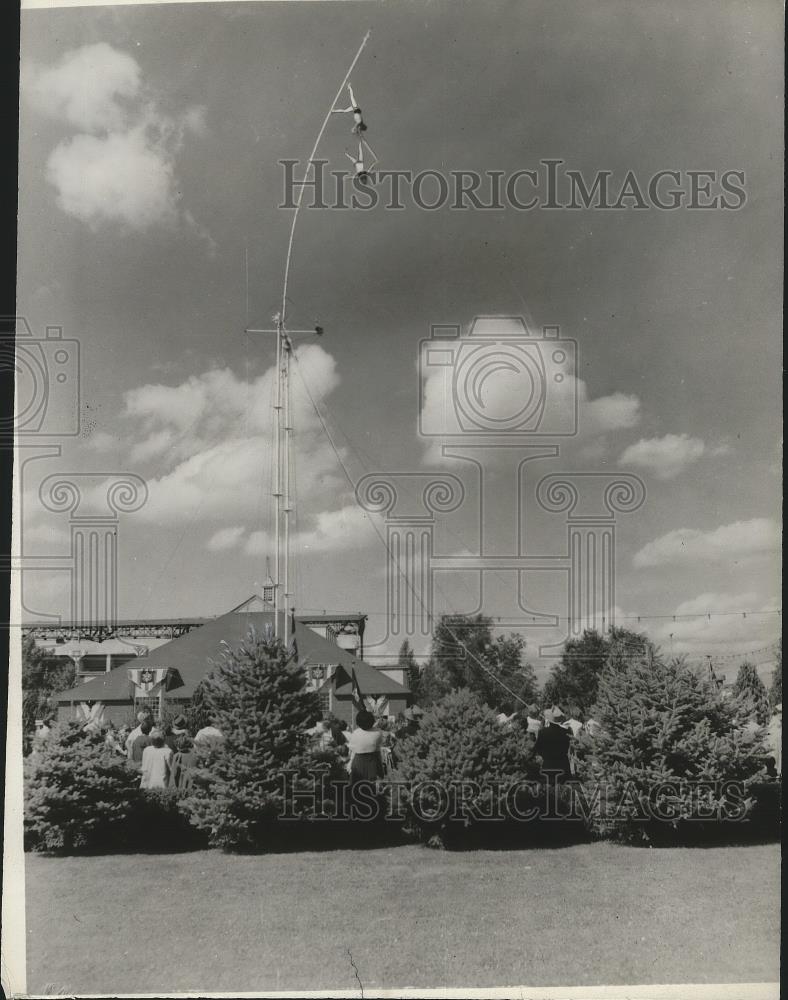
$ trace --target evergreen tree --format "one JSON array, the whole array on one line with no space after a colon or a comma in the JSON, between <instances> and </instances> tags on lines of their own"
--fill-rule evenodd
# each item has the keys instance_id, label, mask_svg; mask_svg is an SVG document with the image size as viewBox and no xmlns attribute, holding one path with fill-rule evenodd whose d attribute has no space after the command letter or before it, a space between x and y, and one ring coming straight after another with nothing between
<instances>
[{"instance_id":1,"label":"evergreen tree","mask_svg":"<svg viewBox=\"0 0 788 1000\"><path fill-rule=\"evenodd\" d=\"M780 641L777 653L775 669L772 674L772 679L769 691L769 700L772 710L777 705L782 703L782 694L781 690L782 680L782 641Z\"/></svg>"},{"instance_id":2,"label":"evergreen tree","mask_svg":"<svg viewBox=\"0 0 788 1000\"><path fill-rule=\"evenodd\" d=\"M446 836L451 825L468 827L478 814L490 813L494 798L503 789L537 779L539 767L533 755L531 742L524 740L520 729L499 726L494 711L482 702L479 695L467 689L459 689L452 692L425 710L417 730L397 742L397 767L392 777L402 784L405 802L411 807L411 821L426 839L430 837L429 846L446 846ZM413 795L419 796L414 810ZM435 820L424 819L434 813Z\"/></svg>"},{"instance_id":3,"label":"evergreen tree","mask_svg":"<svg viewBox=\"0 0 788 1000\"><path fill-rule=\"evenodd\" d=\"M84 730L79 723L70 722L56 726L25 764L25 805L24 828L28 846L41 851L70 851L95 848L109 849L121 845L128 838L130 822L138 807L139 789L139 772L127 766L125 760L105 745L103 734Z\"/></svg>"},{"instance_id":4,"label":"evergreen tree","mask_svg":"<svg viewBox=\"0 0 788 1000\"><path fill-rule=\"evenodd\" d=\"M206 704L205 691L203 681L200 681L195 687L194 691L185 710L188 728L191 733L195 734L210 723L209 710Z\"/></svg>"},{"instance_id":5,"label":"evergreen tree","mask_svg":"<svg viewBox=\"0 0 788 1000\"><path fill-rule=\"evenodd\" d=\"M740 665L736 680L732 689L733 696L739 706L742 713L754 719L759 726L767 725L770 715L769 697L766 688L752 663L745 661Z\"/></svg>"},{"instance_id":6,"label":"evergreen tree","mask_svg":"<svg viewBox=\"0 0 788 1000\"><path fill-rule=\"evenodd\" d=\"M623 657L611 656L600 677L595 715L602 728L583 769L587 798L592 804L592 825L597 832L634 840L663 838L685 828L686 821L717 814L720 818L732 818L738 808L748 812L752 800L737 804L725 782L741 782L746 793L764 762L763 733L741 729L735 712L706 681L692 672L681 659L665 662L660 656Z\"/></svg>"},{"instance_id":7,"label":"evergreen tree","mask_svg":"<svg viewBox=\"0 0 788 1000\"><path fill-rule=\"evenodd\" d=\"M422 704L433 704L452 690L466 688L478 694L482 701L492 708L509 713L521 708L536 695L536 684L533 668L523 660L526 640L515 634L493 638L491 619L481 614L474 617L443 615L434 631L430 660L422 673L420 691Z\"/></svg>"},{"instance_id":8,"label":"evergreen tree","mask_svg":"<svg viewBox=\"0 0 788 1000\"><path fill-rule=\"evenodd\" d=\"M416 661L414 652L406 638L401 645L398 657L398 664L404 671L404 677L407 684L415 701L419 700L420 669Z\"/></svg>"},{"instance_id":9,"label":"evergreen tree","mask_svg":"<svg viewBox=\"0 0 788 1000\"><path fill-rule=\"evenodd\" d=\"M211 721L224 733L224 742L201 754L200 766L195 770L191 793L180 804L196 827L209 831L212 844L238 849L261 847L273 836L277 817L283 814L286 802L286 785L294 794L291 800L295 812L309 814L321 809L314 771L330 769L334 757L324 754L320 761L308 751L306 730L322 717L318 696L305 688L306 675L268 628L262 636L253 629L236 649L228 647L202 684L202 699Z\"/></svg>"},{"instance_id":10,"label":"evergreen tree","mask_svg":"<svg viewBox=\"0 0 788 1000\"><path fill-rule=\"evenodd\" d=\"M23 696L22 707L24 732L33 731L35 719L54 713L57 709L52 695L70 688L76 681L76 669L72 660L53 661L37 646L32 636L24 635L22 642L22 686Z\"/></svg>"}]
</instances>

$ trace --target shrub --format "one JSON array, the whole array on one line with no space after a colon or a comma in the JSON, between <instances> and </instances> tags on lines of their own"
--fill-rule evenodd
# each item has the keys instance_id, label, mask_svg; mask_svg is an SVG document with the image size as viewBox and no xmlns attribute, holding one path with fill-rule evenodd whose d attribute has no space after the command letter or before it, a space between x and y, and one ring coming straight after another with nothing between
<instances>
[{"instance_id":1,"label":"shrub","mask_svg":"<svg viewBox=\"0 0 788 1000\"><path fill-rule=\"evenodd\" d=\"M27 635L22 638L22 681L23 697L22 702L23 730L26 735L33 731L35 718L44 718L55 715L57 711L57 704L54 695L69 688L75 683L76 669L72 660L52 660L38 647L31 636Z\"/></svg>"},{"instance_id":2,"label":"shrub","mask_svg":"<svg viewBox=\"0 0 788 1000\"><path fill-rule=\"evenodd\" d=\"M334 754L317 761L307 750L306 730L322 715L317 695L305 689L305 671L293 661L268 630L261 636L252 629L237 649L228 648L201 686L207 714L225 737L223 743L199 751L199 762L193 771L190 791L179 803L194 826L207 832L212 844L228 849L245 850L270 846L277 835L276 821L285 807L285 773L294 792L294 809L296 814L308 817L321 810L321 803L309 796L315 791L314 770L333 771Z\"/></svg>"},{"instance_id":3,"label":"shrub","mask_svg":"<svg viewBox=\"0 0 788 1000\"><path fill-rule=\"evenodd\" d=\"M447 695L424 712L419 727L396 743L398 764L391 776L393 782L402 783L398 793L407 809L406 826L429 846L442 847L471 843L471 838L491 832L497 839L504 825L516 830L518 838L534 835L534 823L505 824L512 805L521 813L528 809L541 806L542 789L539 783L539 763L533 754L532 745L520 727L500 727L494 711L483 704L478 696L465 688ZM520 786L507 806L506 794L516 786ZM485 822L492 815L500 816L499 820Z\"/></svg>"},{"instance_id":4,"label":"shrub","mask_svg":"<svg viewBox=\"0 0 788 1000\"><path fill-rule=\"evenodd\" d=\"M203 846L207 839L203 832L192 826L178 805L178 793L173 789L139 789L135 799L134 807L128 826L127 844L137 850L152 851L171 851L192 849L199 846Z\"/></svg>"},{"instance_id":5,"label":"shrub","mask_svg":"<svg viewBox=\"0 0 788 1000\"><path fill-rule=\"evenodd\" d=\"M724 702L715 688L689 670L681 660L666 662L652 656L611 659L602 672L595 715L603 730L595 739L592 753L583 764L584 792L590 807L590 826L596 834L636 843L675 842L687 835L696 840L704 824L747 819L755 803L750 793L765 764L763 733L738 726L735 707Z\"/></svg>"},{"instance_id":6,"label":"shrub","mask_svg":"<svg viewBox=\"0 0 788 1000\"><path fill-rule=\"evenodd\" d=\"M754 720L760 727L768 723L771 714L768 691L757 673L756 667L752 663L745 661L740 665L735 683L732 689L732 693L738 708L743 716Z\"/></svg>"},{"instance_id":7,"label":"shrub","mask_svg":"<svg viewBox=\"0 0 788 1000\"><path fill-rule=\"evenodd\" d=\"M85 733L79 723L69 722L54 727L49 737L25 763L25 784L26 796L24 826L27 846L35 850L67 852L118 847L126 842L138 795L139 774L105 746L103 734Z\"/></svg>"},{"instance_id":8,"label":"shrub","mask_svg":"<svg viewBox=\"0 0 788 1000\"><path fill-rule=\"evenodd\" d=\"M772 673L771 681L769 691L769 699L770 705L773 709L777 705L782 703L782 640L780 640L777 648L776 661L775 667Z\"/></svg>"}]
</instances>

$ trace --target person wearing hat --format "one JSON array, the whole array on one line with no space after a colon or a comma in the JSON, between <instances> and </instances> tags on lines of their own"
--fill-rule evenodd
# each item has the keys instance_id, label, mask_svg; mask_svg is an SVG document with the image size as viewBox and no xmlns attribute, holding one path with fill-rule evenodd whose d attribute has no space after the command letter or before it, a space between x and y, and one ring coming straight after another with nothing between
<instances>
[{"instance_id":1,"label":"person wearing hat","mask_svg":"<svg viewBox=\"0 0 788 1000\"><path fill-rule=\"evenodd\" d=\"M551 709L545 710L544 714L546 725L538 734L534 745L534 752L542 758L542 771L558 772L557 781L562 782L571 779L571 771L569 757L571 737L568 731L561 725L567 719L559 707L555 706Z\"/></svg>"}]
</instances>

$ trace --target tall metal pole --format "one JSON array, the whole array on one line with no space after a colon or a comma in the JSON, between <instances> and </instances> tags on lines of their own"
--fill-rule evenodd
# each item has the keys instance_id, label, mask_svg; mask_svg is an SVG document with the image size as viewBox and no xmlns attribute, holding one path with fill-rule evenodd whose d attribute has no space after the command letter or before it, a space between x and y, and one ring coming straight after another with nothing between
<instances>
[{"instance_id":1,"label":"tall metal pole","mask_svg":"<svg viewBox=\"0 0 788 1000\"><path fill-rule=\"evenodd\" d=\"M284 479L283 488L284 544L283 607L285 618L287 613L290 591L289 565L290 547L291 481L291 466L292 428L290 377L290 365L292 345L285 334L283 346L284 354L283 360L284 400Z\"/></svg>"},{"instance_id":2,"label":"tall metal pole","mask_svg":"<svg viewBox=\"0 0 788 1000\"><path fill-rule=\"evenodd\" d=\"M280 314L273 318L277 326L273 329L246 328L245 333L272 335L276 337L276 385L274 407L275 415L273 445L275 469L273 494L275 502L273 602L275 618L274 631L276 639L283 638L286 634L287 599L290 595L290 515L292 511L292 481L293 475L292 440L293 433L291 392L290 387L290 367L293 348L291 337L322 335L322 326L308 330L287 331ZM280 623L280 609L283 617Z\"/></svg>"},{"instance_id":3,"label":"tall metal pole","mask_svg":"<svg viewBox=\"0 0 788 1000\"><path fill-rule=\"evenodd\" d=\"M274 454L275 470L275 487L274 491L275 505L275 542L274 607L274 637L279 639L279 613L281 582L281 534L282 500L281 442L282 432L282 352L283 330L281 315L276 316L276 392L274 408L275 412Z\"/></svg>"}]
</instances>

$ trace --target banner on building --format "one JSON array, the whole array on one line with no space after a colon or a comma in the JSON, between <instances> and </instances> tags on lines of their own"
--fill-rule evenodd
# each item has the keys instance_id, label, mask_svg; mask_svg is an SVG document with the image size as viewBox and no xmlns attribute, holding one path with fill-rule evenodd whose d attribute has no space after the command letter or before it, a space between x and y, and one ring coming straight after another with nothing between
<instances>
[{"instance_id":1,"label":"banner on building","mask_svg":"<svg viewBox=\"0 0 788 1000\"><path fill-rule=\"evenodd\" d=\"M105 706L101 701L86 701L80 702L78 707L80 720L86 724L82 728L100 730L104 723L104 718Z\"/></svg>"},{"instance_id":2,"label":"banner on building","mask_svg":"<svg viewBox=\"0 0 788 1000\"><path fill-rule=\"evenodd\" d=\"M129 679L133 690L134 699L151 697L158 694L166 688L166 684L171 668L159 668L135 667L128 670Z\"/></svg>"}]
</instances>

